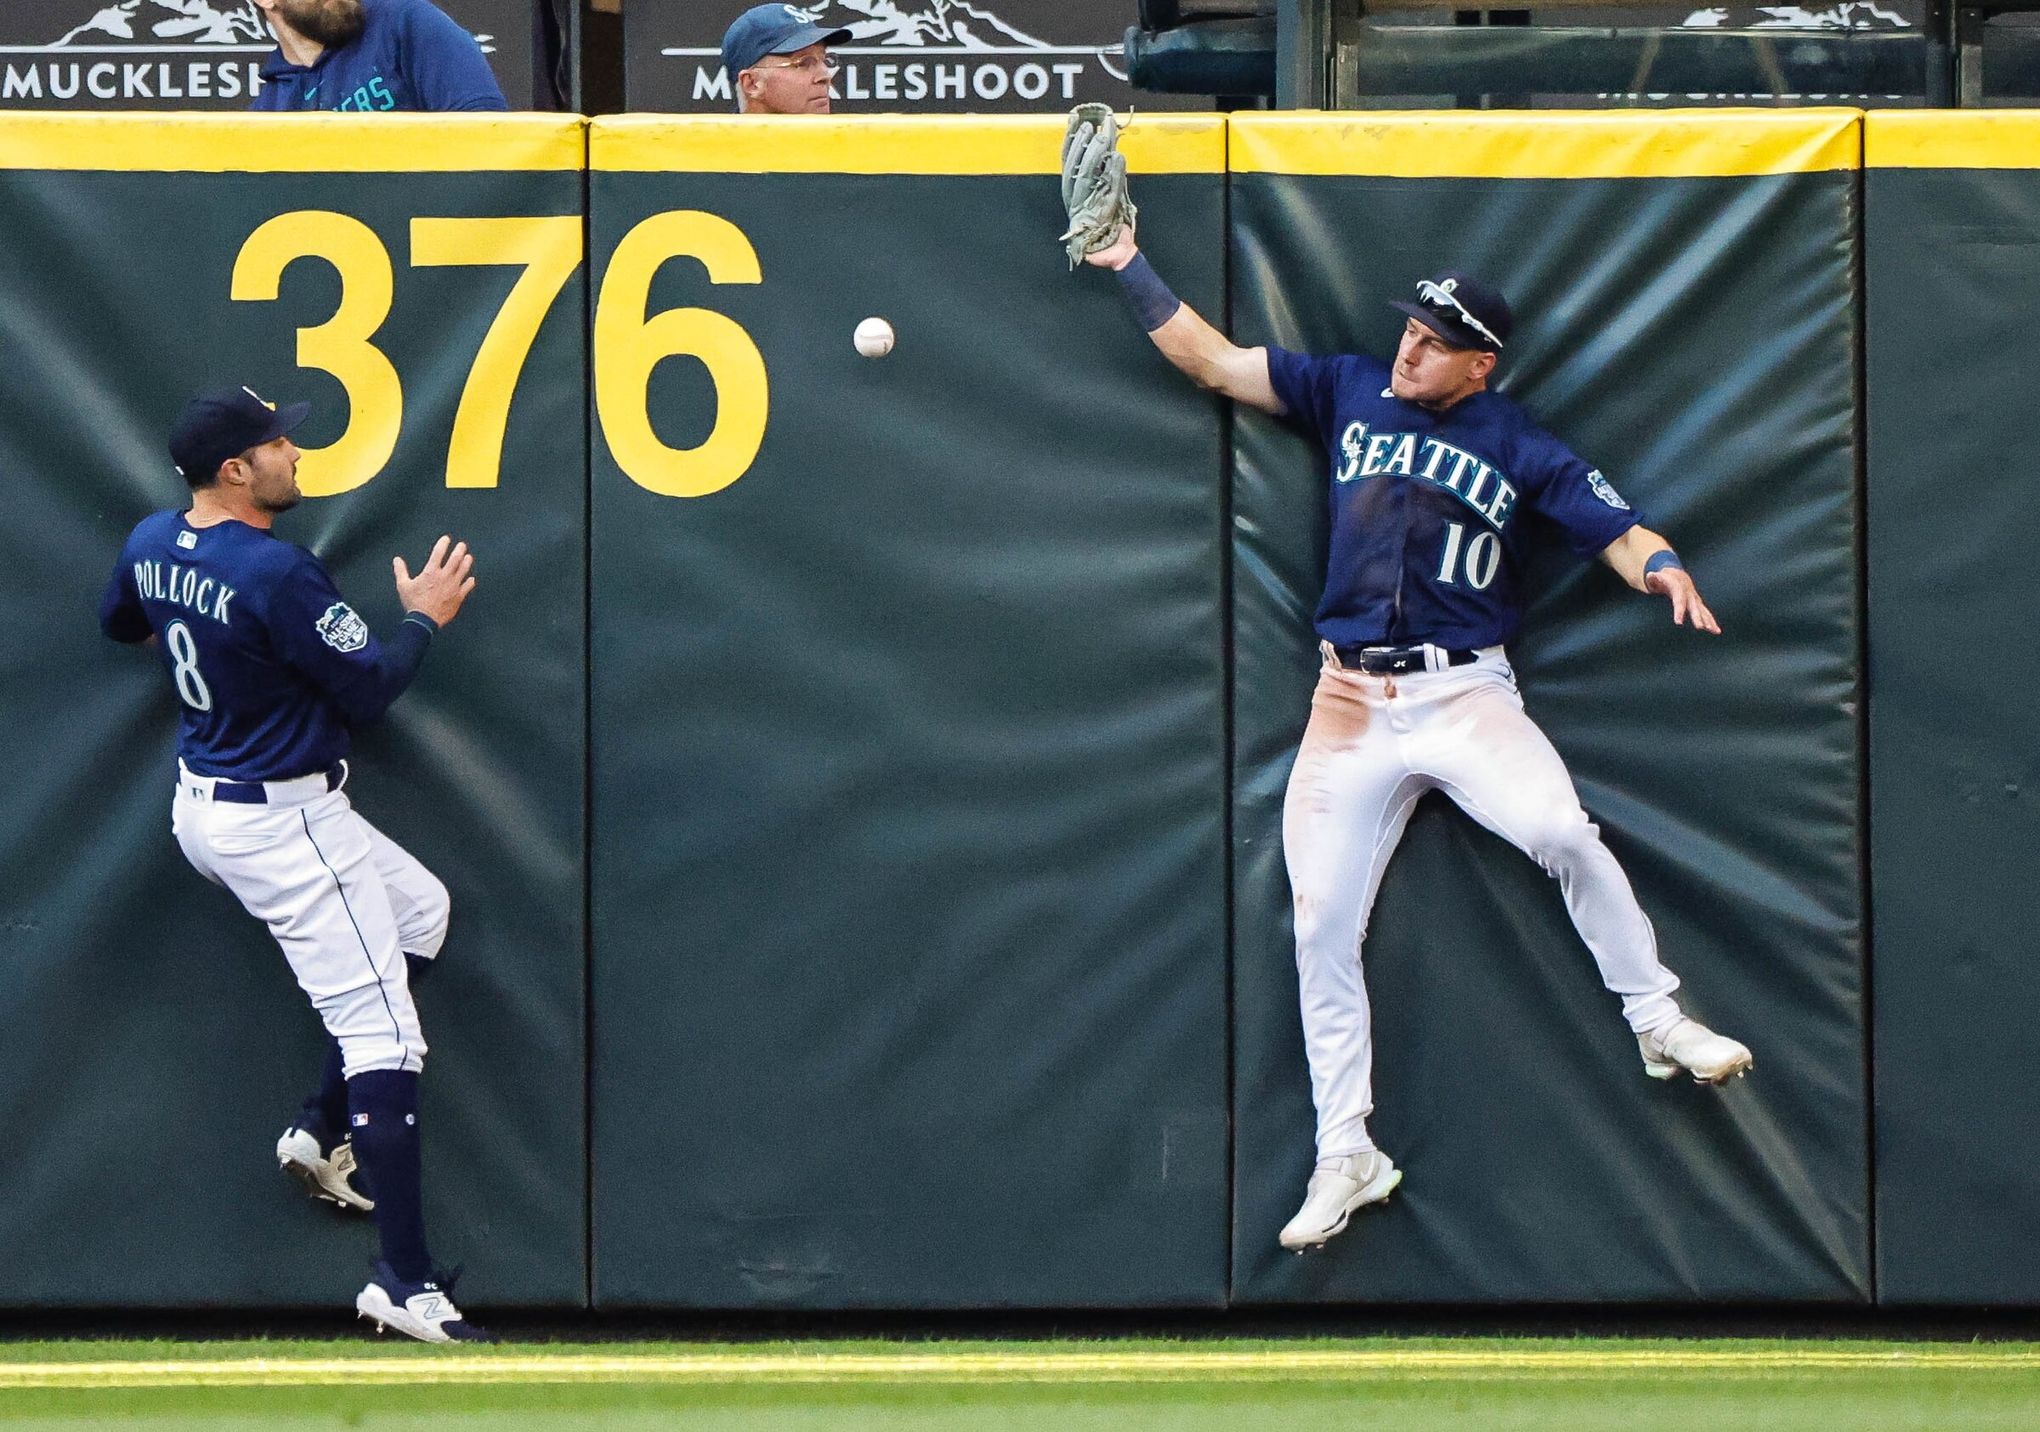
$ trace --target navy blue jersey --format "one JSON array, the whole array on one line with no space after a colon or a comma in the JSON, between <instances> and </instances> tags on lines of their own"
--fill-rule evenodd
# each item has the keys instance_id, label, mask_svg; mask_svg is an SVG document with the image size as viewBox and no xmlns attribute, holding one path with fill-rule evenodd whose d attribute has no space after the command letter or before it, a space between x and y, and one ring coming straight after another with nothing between
<instances>
[{"instance_id":1,"label":"navy blue jersey","mask_svg":"<svg viewBox=\"0 0 2040 1432\"><path fill-rule=\"evenodd\" d=\"M467 31L428 0L363 0L364 29L352 43L325 50L312 67L291 65L278 49L261 67L264 84L251 107L255 111L504 111L508 105L479 45Z\"/></svg>"},{"instance_id":2,"label":"navy blue jersey","mask_svg":"<svg viewBox=\"0 0 2040 1432\"><path fill-rule=\"evenodd\" d=\"M1319 636L1337 646L1432 643L1453 649L1504 644L1519 627L1524 599L1520 584L1533 524L1524 520L1526 506L1552 521L1581 557L1598 553L1640 520L1609 482L1500 394L1481 390L1441 413L1391 396L1389 366L1369 356L1312 357L1270 346L1269 371L1274 391L1294 417L1313 428L1330 456L1331 536L1326 586L1314 620Z\"/></svg>"},{"instance_id":3,"label":"navy blue jersey","mask_svg":"<svg viewBox=\"0 0 2040 1432\"><path fill-rule=\"evenodd\" d=\"M179 756L197 773L239 780L285 779L327 769L348 753L349 724L388 706L391 665L405 666L398 691L418 664L415 656L392 664L363 620L344 601L319 561L308 551L237 520L194 529L181 511L146 517L129 535L101 602L101 627L114 639L133 643L153 634L182 704ZM427 631L410 629L415 616L406 620L405 642L421 644Z\"/></svg>"}]
</instances>

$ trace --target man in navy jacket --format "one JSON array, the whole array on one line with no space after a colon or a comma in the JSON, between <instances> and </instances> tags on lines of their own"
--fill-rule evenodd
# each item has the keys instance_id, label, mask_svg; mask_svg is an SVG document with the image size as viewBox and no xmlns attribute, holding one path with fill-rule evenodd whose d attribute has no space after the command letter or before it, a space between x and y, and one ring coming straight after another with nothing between
<instances>
[{"instance_id":1,"label":"man in navy jacket","mask_svg":"<svg viewBox=\"0 0 2040 1432\"><path fill-rule=\"evenodd\" d=\"M428 0L256 0L279 44L260 69L264 84L251 107L257 111L506 111L508 104L475 38Z\"/></svg>"}]
</instances>

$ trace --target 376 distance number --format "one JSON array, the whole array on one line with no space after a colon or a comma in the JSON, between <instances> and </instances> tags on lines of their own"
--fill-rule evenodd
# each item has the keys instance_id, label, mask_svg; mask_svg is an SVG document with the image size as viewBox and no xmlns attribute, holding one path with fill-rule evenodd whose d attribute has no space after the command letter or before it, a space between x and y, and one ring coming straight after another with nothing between
<instances>
[{"instance_id":1,"label":"376 distance number","mask_svg":"<svg viewBox=\"0 0 2040 1432\"><path fill-rule=\"evenodd\" d=\"M652 282L665 263L682 257L700 263L712 284L757 284L763 279L755 249L735 224L703 211L673 211L651 216L627 232L612 255L597 298L593 328L593 389L601 429L618 466L635 484L667 497L699 497L724 489L748 471L762 443L770 404L763 355L745 330L725 314L686 306L646 316ZM338 212L300 209L267 220L246 239L233 267L230 296L237 301L275 301L284 271L302 259L323 260L340 275L341 301L325 322L297 330L297 363L335 377L349 398L349 426L334 443L305 451L298 478L307 496L328 496L361 487L385 467L395 450L404 412L399 374L374 339L393 309L394 275L390 251L366 223ZM413 218L409 230L411 267L502 266L521 270L479 346L459 400L447 455L448 488L497 487L511 400L542 324L584 259L583 219L567 216ZM716 423L706 438L692 449L668 446L654 431L647 400L651 375L661 361L689 357L704 364L717 392Z\"/></svg>"}]
</instances>

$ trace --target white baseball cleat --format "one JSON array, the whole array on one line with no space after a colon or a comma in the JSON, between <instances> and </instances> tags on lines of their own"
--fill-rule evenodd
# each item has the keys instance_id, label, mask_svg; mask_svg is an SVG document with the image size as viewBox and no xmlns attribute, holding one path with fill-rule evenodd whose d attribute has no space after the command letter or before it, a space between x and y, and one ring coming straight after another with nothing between
<instances>
[{"instance_id":1,"label":"white baseball cleat","mask_svg":"<svg viewBox=\"0 0 2040 1432\"><path fill-rule=\"evenodd\" d=\"M452 1300L453 1276L409 1284L397 1278L386 1262L378 1261L371 1280L356 1298L358 1316L373 1320L379 1333L389 1328L418 1340L431 1343L496 1341L489 1333L465 1319Z\"/></svg>"},{"instance_id":2,"label":"white baseball cleat","mask_svg":"<svg viewBox=\"0 0 2040 1432\"><path fill-rule=\"evenodd\" d=\"M1352 1214L1365 1205L1385 1200L1404 1177L1385 1153L1378 1151L1320 1159L1309 1181L1306 1197L1299 1211L1279 1233L1280 1245L1298 1253L1319 1247L1346 1228Z\"/></svg>"},{"instance_id":3,"label":"white baseball cleat","mask_svg":"<svg viewBox=\"0 0 2040 1432\"><path fill-rule=\"evenodd\" d=\"M280 1170L300 1181L310 1196L350 1210L372 1211L374 1203L352 1187L351 1178L357 1165L350 1141L341 1141L329 1155L323 1153L316 1137L302 1128L292 1126L277 1141L276 1152Z\"/></svg>"},{"instance_id":4,"label":"white baseball cleat","mask_svg":"<svg viewBox=\"0 0 2040 1432\"><path fill-rule=\"evenodd\" d=\"M1683 1070L1690 1071L1697 1081L1714 1085L1747 1074L1753 1066L1753 1053L1742 1043L1716 1033L1693 1019L1682 1017L1663 1030L1636 1036L1647 1076L1667 1081Z\"/></svg>"}]
</instances>

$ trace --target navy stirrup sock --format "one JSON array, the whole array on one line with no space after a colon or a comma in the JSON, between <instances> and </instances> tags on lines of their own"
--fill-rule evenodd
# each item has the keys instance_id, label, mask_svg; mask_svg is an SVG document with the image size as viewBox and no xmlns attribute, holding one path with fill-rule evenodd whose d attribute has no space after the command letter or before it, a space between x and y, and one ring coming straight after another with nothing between
<instances>
[{"instance_id":1,"label":"navy stirrup sock","mask_svg":"<svg viewBox=\"0 0 2040 1432\"><path fill-rule=\"evenodd\" d=\"M426 1243L422 1206L422 1167L418 1112L419 1074L410 1071L374 1070L361 1072L346 1082L351 1113L349 1125L356 1157L368 1183L385 1262L401 1281L416 1283L431 1278L431 1262Z\"/></svg>"}]
</instances>

